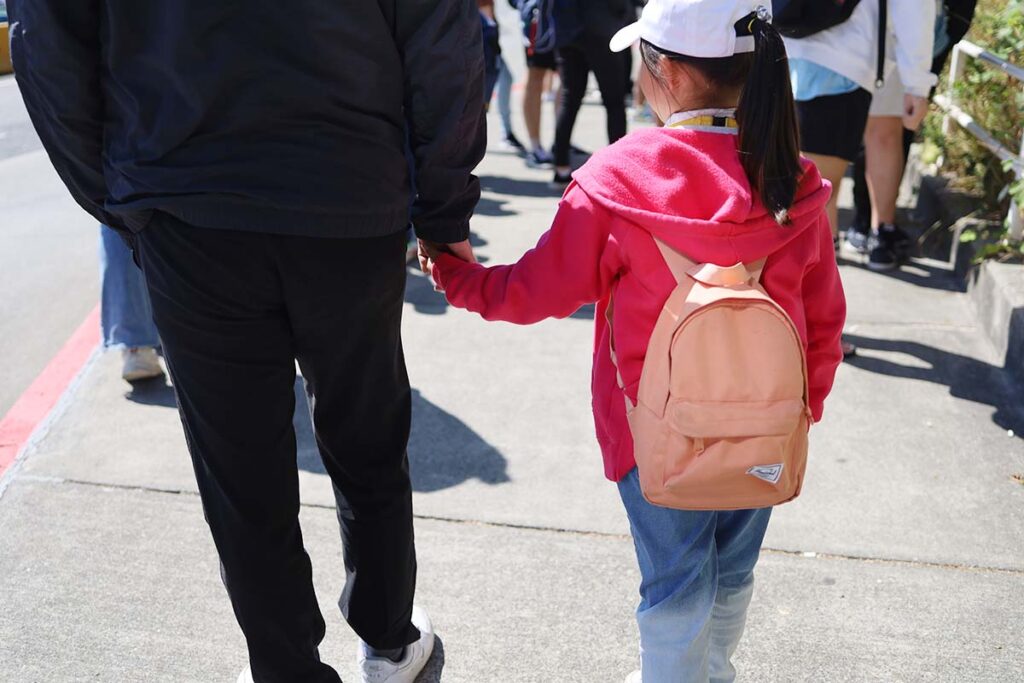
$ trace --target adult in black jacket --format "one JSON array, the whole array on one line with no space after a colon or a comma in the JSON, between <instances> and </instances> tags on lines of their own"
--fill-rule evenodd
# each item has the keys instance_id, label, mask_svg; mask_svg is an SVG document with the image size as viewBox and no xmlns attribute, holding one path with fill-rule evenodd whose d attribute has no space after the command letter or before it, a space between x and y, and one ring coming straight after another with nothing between
<instances>
[{"instance_id":1,"label":"adult in black jacket","mask_svg":"<svg viewBox=\"0 0 1024 683\"><path fill-rule=\"evenodd\" d=\"M339 681L316 651L325 632L299 527L295 436L292 426L296 358L304 376L320 451L337 495L348 576L340 608L364 643L364 678L406 665L395 681L412 681L433 639L422 612L412 609L416 570L406 449L411 402L400 337L405 271L405 230L411 219L419 236L469 257L468 222L480 192L472 171L484 153L483 55L478 13L473 0L373 0L327 3L308 0L229 3L204 0L9 0L13 59L26 105L51 160L76 200L97 219L116 228L133 244L144 273L177 396L205 513L221 559L224 580L248 645L252 676L257 681Z\"/></svg>"}]
</instances>

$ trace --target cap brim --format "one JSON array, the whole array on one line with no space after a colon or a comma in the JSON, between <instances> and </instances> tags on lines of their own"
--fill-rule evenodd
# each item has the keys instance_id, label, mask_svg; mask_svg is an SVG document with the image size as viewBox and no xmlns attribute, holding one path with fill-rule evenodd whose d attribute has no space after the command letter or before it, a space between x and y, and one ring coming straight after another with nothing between
<instances>
[{"instance_id":1,"label":"cap brim","mask_svg":"<svg viewBox=\"0 0 1024 683\"><path fill-rule=\"evenodd\" d=\"M611 39L609 43L609 49L613 52L617 53L627 50L641 39L641 26L639 21L626 26L617 32Z\"/></svg>"}]
</instances>

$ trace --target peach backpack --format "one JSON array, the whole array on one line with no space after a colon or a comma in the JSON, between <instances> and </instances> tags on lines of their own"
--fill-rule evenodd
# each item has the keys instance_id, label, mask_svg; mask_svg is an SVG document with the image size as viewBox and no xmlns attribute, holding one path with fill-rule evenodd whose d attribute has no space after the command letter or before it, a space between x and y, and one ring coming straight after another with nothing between
<instances>
[{"instance_id":1,"label":"peach backpack","mask_svg":"<svg viewBox=\"0 0 1024 683\"><path fill-rule=\"evenodd\" d=\"M759 282L764 263L726 267L695 264L656 238L656 243L678 284L666 302L652 334L644 363L635 406L625 398L642 491L651 504L684 510L725 510L765 507L787 502L799 495L805 468L811 415L808 405L806 358L800 336L790 317L765 291ZM612 342L612 360L618 366Z\"/></svg>"}]
</instances>

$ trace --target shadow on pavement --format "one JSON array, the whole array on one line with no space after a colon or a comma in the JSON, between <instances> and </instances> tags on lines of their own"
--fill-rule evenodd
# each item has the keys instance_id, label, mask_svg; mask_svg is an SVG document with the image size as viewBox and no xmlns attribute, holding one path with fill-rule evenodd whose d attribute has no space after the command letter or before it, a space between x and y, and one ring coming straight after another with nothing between
<instances>
[{"instance_id":1,"label":"shadow on pavement","mask_svg":"<svg viewBox=\"0 0 1024 683\"><path fill-rule=\"evenodd\" d=\"M432 280L420 272L418 264L411 264L408 273L405 292L405 299L406 303L413 305L415 312L430 315L443 315L450 307L443 293L435 292Z\"/></svg>"},{"instance_id":2,"label":"shadow on pavement","mask_svg":"<svg viewBox=\"0 0 1024 683\"><path fill-rule=\"evenodd\" d=\"M507 461L497 450L459 419L425 399L418 390L412 389L412 429L408 448L413 491L432 492L449 488L474 479L490 485L497 485L511 481L507 473ZM297 437L299 469L318 474L326 474L315 442L303 380L298 377L295 385L296 405L293 423Z\"/></svg>"},{"instance_id":3,"label":"shadow on pavement","mask_svg":"<svg viewBox=\"0 0 1024 683\"><path fill-rule=\"evenodd\" d=\"M443 641L439 636L435 635L434 648L430 658L422 671L417 677L415 683L438 683L442 680L442 675L445 662L445 654Z\"/></svg>"},{"instance_id":4,"label":"shadow on pavement","mask_svg":"<svg viewBox=\"0 0 1024 683\"><path fill-rule=\"evenodd\" d=\"M165 376L132 383L131 388L125 395L126 400L140 404L173 408L177 408L173 387L168 384Z\"/></svg>"},{"instance_id":5,"label":"shadow on pavement","mask_svg":"<svg viewBox=\"0 0 1024 683\"><path fill-rule=\"evenodd\" d=\"M903 282L921 287L943 291L966 292L966 282L958 277L950 270L916 261L912 261L899 268L888 271L871 271L867 265L867 256L852 256L850 252L845 246L837 256L838 264L854 267Z\"/></svg>"},{"instance_id":6,"label":"shadow on pavement","mask_svg":"<svg viewBox=\"0 0 1024 683\"><path fill-rule=\"evenodd\" d=\"M520 213L510 209L511 200L495 199L487 197L481 197L475 209L474 214L479 215L495 217L514 216Z\"/></svg>"},{"instance_id":7,"label":"shadow on pavement","mask_svg":"<svg viewBox=\"0 0 1024 683\"><path fill-rule=\"evenodd\" d=\"M905 354L918 359L926 366L906 365L871 355L860 354L845 361L849 365L872 372L897 377L927 381L948 386L951 396L994 407L995 411L992 416L993 422L1002 429L1013 430L1018 439L1024 436L1024 413L1019 406L1019 395L1012 379L1004 369L972 358L944 351L916 342L870 338L853 334L844 334L845 338L857 345L861 351L876 351Z\"/></svg>"},{"instance_id":8,"label":"shadow on pavement","mask_svg":"<svg viewBox=\"0 0 1024 683\"><path fill-rule=\"evenodd\" d=\"M497 194L518 197L538 197L547 198L560 195L562 192L551 189L547 180L530 180L492 176L480 176L481 190Z\"/></svg>"}]
</instances>

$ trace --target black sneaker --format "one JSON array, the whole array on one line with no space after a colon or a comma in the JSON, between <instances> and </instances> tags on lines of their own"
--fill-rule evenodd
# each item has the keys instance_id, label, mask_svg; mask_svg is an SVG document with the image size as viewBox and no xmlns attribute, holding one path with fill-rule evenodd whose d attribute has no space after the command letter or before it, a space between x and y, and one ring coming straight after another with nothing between
<instances>
[{"instance_id":1,"label":"black sneaker","mask_svg":"<svg viewBox=\"0 0 1024 683\"><path fill-rule=\"evenodd\" d=\"M868 266L871 270L880 271L887 271L898 267L908 260L912 242L908 235L896 225L882 225L876 233L872 233L867 241L868 257Z\"/></svg>"},{"instance_id":2,"label":"black sneaker","mask_svg":"<svg viewBox=\"0 0 1024 683\"><path fill-rule=\"evenodd\" d=\"M870 229L865 226L856 225L852 225L846 230L845 237L846 245L851 249L859 253L863 254L868 252L868 246Z\"/></svg>"},{"instance_id":3,"label":"black sneaker","mask_svg":"<svg viewBox=\"0 0 1024 683\"><path fill-rule=\"evenodd\" d=\"M552 180L549 184L551 189L560 190L564 190L572 180L571 173L561 173L556 170Z\"/></svg>"},{"instance_id":4,"label":"black sneaker","mask_svg":"<svg viewBox=\"0 0 1024 683\"><path fill-rule=\"evenodd\" d=\"M526 148L517 138L513 133L509 132L503 139L503 148L520 153L526 153Z\"/></svg>"}]
</instances>

